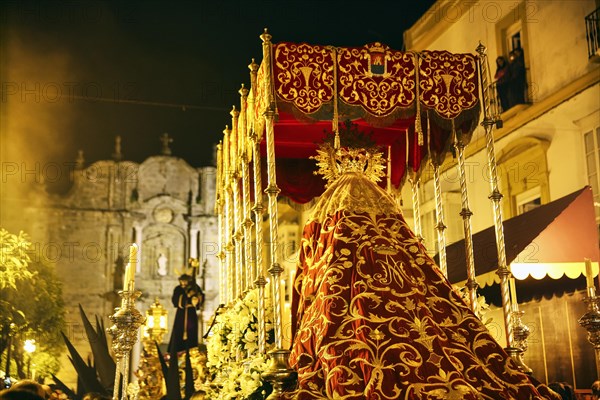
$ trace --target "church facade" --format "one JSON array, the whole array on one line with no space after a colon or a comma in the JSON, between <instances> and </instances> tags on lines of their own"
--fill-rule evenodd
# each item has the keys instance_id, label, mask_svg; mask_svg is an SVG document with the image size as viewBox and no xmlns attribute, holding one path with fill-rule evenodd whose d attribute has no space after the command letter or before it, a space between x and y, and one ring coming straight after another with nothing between
<instances>
[{"instance_id":1,"label":"church facade","mask_svg":"<svg viewBox=\"0 0 600 400\"><path fill-rule=\"evenodd\" d=\"M86 166L81 153L72 174L72 188L64 195L53 194L34 205L24 202L18 225L32 235L35 256L55 265L56 272L63 282L63 295L66 306L67 335L85 359L91 352L77 307L80 303L92 322L95 315L103 319L108 328L108 317L121 302L117 292L123 288L123 276L131 243L137 243L140 250L135 279L135 289L143 292L136 307L143 315L156 298L169 312L168 332L163 340L168 343L175 313L171 300L172 291L178 284L178 276L185 272L190 257L200 262L196 279L205 292L205 302L199 316L200 336L218 305L218 228L214 209L215 187L215 167L194 168L182 159L171 155L168 136L164 136L161 154L149 157L141 163L122 160L119 137L112 159L99 161ZM75 387L77 378L65 354L58 377L70 386ZM134 360L139 354L139 348L133 351Z\"/></svg>"}]
</instances>

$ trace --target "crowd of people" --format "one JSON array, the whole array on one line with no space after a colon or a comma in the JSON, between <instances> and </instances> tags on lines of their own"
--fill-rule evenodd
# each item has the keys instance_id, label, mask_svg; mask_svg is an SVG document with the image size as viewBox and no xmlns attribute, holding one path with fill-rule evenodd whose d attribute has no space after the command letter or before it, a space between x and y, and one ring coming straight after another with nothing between
<instances>
[{"instance_id":1,"label":"crowd of people","mask_svg":"<svg viewBox=\"0 0 600 400\"><path fill-rule=\"evenodd\" d=\"M496 62L496 70L494 78L496 85L496 89L502 113L516 105L526 103L526 92L527 88L526 75L526 71L524 59L523 49L517 48L510 52L508 58L504 56L497 57Z\"/></svg>"},{"instance_id":2,"label":"crowd of people","mask_svg":"<svg viewBox=\"0 0 600 400\"><path fill-rule=\"evenodd\" d=\"M41 384L33 380L26 379L15 382L9 389L7 389L0 391L0 400L72 400L67 394L54 385L49 385ZM84 395L82 400L112 400L112 397L93 392L91 392Z\"/></svg>"},{"instance_id":3,"label":"crowd of people","mask_svg":"<svg viewBox=\"0 0 600 400\"><path fill-rule=\"evenodd\" d=\"M0 391L0 400L72 400L64 393L59 389L51 385L44 385L32 380L24 379L24 380L17 381L11 388ZM108 396L93 392L91 392L84 395L82 400L112 400L112 396ZM192 395L189 400L201 400L205 398L206 393L200 389ZM166 395L163 399L167 399Z\"/></svg>"}]
</instances>

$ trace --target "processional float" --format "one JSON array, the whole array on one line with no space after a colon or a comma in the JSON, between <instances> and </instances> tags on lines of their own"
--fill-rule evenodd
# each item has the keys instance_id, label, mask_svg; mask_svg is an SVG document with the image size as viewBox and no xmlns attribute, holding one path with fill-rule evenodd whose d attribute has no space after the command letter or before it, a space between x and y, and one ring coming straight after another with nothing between
<instances>
[{"instance_id":1,"label":"processional float","mask_svg":"<svg viewBox=\"0 0 600 400\"><path fill-rule=\"evenodd\" d=\"M356 47L339 47L289 43L273 43L267 30L261 35L263 56L260 66L253 61L249 65L251 86L240 88L240 108L232 110L231 126L225 129L222 142L217 146L217 187L216 210L219 220L221 303L230 304L252 289L258 289L258 354L266 353L265 304L267 279L270 285L273 308L274 344L270 366L264 377L273 383L273 398L279 398L286 384L295 379L294 372L288 364L289 351L282 347L281 268L278 245L278 196L283 195L297 203L306 203L323 193L324 181L313 174L315 163L311 158L328 131L338 134L340 120L350 120L361 129L372 132L372 139L387 153L387 190L398 198L402 183L409 182L412 193L415 234L421 236L419 192L422 174L429 162L435 194L436 226L440 269L446 275L445 230L439 169L450 152L455 154L460 186L466 257L468 300L471 310L476 311L477 298L469 203L465 168L464 151L479 123L482 109L488 159L495 230L507 352L513 357L523 372L531 372L522 361L529 329L521 323L515 291L510 289L511 270L506 262L502 221L501 194L498 188L493 131L500 122L491 91L489 67L485 47L480 44L476 54L453 54L446 51L399 52L379 43ZM263 239L262 222L266 212L269 223L267 238ZM267 241L269 261L263 261L263 246ZM267 194L267 208L263 204L263 193Z\"/></svg>"}]
</instances>

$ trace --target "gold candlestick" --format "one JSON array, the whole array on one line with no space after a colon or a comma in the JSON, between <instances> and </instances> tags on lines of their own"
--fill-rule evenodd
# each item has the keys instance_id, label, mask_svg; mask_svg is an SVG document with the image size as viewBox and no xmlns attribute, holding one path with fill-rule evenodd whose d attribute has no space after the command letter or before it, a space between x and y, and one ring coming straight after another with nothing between
<instances>
[{"instance_id":1,"label":"gold candlestick","mask_svg":"<svg viewBox=\"0 0 600 400\"><path fill-rule=\"evenodd\" d=\"M118 292L122 299L121 307L116 308L114 314L108 317L113 324L107 331L113 336L112 346L117 359L115 381L113 395L113 400L118 400L119 388L122 394L121 400L128 400L127 392L130 354L133 347L138 339L138 329L144 323L145 318L135 307L135 300L141 295L141 291L131 290ZM119 385L120 378L119 373L123 376L121 385Z\"/></svg>"},{"instance_id":2,"label":"gold candlestick","mask_svg":"<svg viewBox=\"0 0 600 400\"><path fill-rule=\"evenodd\" d=\"M600 297L595 294L595 286L587 286L587 297L583 300L587 305L587 311L579 320L580 325L587 330L589 342L593 345L595 352L596 369L598 373L598 377L600 380Z\"/></svg>"},{"instance_id":3,"label":"gold candlestick","mask_svg":"<svg viewBox=\"0 0 600 400\"><path fill-rule=\"evenodd\" d=\"M291 386L295 384L297 380L297 371L289 367L289 350L277 349L269 352L270 360L270 364L268 370L262 374L263 378L272 384L273 390L266 400L278 400L283 398L283 393L289 390Z\"/></svg>"},{"instance_id":4,"label":"gold candlestick","mask_svg":"<svg viewBox=\"0 0 600 400\"><path fill-rule=\"evenodd\" d=\"M517 309L511 312L511 321L513 332L513 346L506 348L507 353L516 361L520 371L531 376L533 370L524 363L523 358L524 354L528 347L527 339L530 334L530 329L522 322L522 318L525 313Z\"/></svg>"}]
</instances>

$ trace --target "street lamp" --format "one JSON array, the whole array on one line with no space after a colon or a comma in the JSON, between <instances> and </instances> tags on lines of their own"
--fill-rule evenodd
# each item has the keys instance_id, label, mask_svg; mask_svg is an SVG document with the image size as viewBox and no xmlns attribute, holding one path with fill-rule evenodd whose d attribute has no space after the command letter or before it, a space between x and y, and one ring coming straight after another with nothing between
<instances>
[{"instance_id":1,"label":"street lamp","mask_svg":"<svg viewBox=\"0 0 600 400\"><path fill-rule=\"evenodd\" d=\"M34 339L26 339L24 343L23 350L28 354L28 358L27 375L31 377L32 381L34 378L31 374L31 363L32 355L35 351L37 347Z\"/></svg>"},{"instance_id":2,"label":"street lamp","mask_svg":"<svg viewBox=\"0 0 600 400\"><path fill-rule=\"evenodd\" d=\"M156 376L160 376L162 370L160 361L158 357L158 352L155 343L161 343L167 331L167 311L156 297L155 301L146 312L146 322L144 326L142 342L144 349L140 362L139 368L135 373L138 378L139 390L138 395L140 400L146 400L162 398L166 391L161 382Z\"/></svg>"},{"instance_id":3,"label":"street lamp","mask_svg":"<svg viewBox=\"0 0 600 400\"><path fill-rule=\"evenodd\" d=\"M12 337L17 330L17 327L15 323L10 323L7 333L7 349L6 362L5 375L0 389L9 388L12 386L12 379L10 376L11 349L12 347Z\"/></svg>"},{"instance_id":4,"label":"street lamp","mask_svg":"<svg viewBox=\"0 0 600 400\"><path fill-rule=\"evenodd\" d=\"M155 298L155 301L146 312L146 322L144 332L144 337L156 342L161 343L167 331L167 311L160 303L158 298Z\"/></svg>"}]
</instances>

